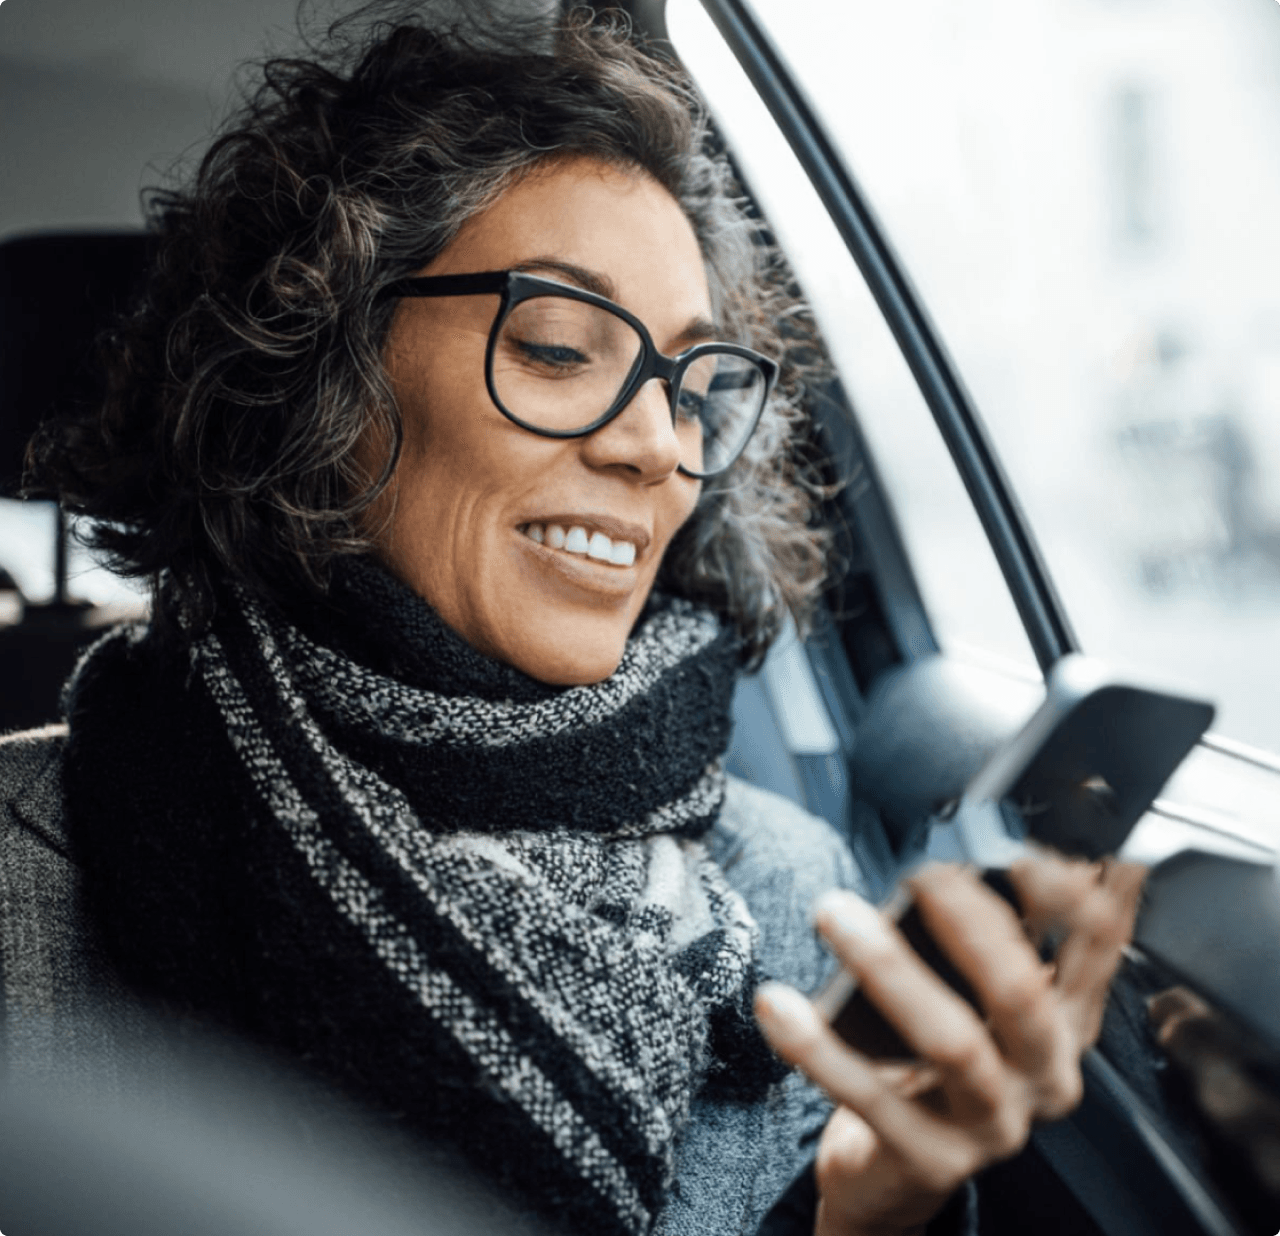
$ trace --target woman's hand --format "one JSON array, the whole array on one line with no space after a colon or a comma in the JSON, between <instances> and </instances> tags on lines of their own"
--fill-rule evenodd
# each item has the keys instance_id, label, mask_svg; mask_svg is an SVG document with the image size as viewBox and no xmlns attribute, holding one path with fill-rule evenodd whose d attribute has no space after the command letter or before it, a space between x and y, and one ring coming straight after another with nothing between
<instances>
[{"instance_id":1,"label":"woman's hand","mask_svg":"<svg viewBox=\"0 0 1280 1236\"><path fill-rule=\"evenodd\" d=\"M831 892L819 904L816 924L837 955L920 1058L916 1065L876 1064L840 1040L799 993L779 984L764 984L757 997L757 1014L773 1047L823 1088L839 1104L820 1141L817 1162L819 1236L858 1236L919 1231L971 1174L1022 1149L1033 1120L1061 1118L1078 1103L1082 1090L1079 1057L1097 1038L1108 987L1131 931L1145 869L1121 863L1085 864L1046 855L1022 860L1009 873L1024 911L1025 923L968 869L933 864L909 881L926 926L975 990L984 1013L979 1014L930 970L884 917L853 893ZM1051 930L1063 936L1054 964L1042 963L1027 935Z\"/></svg>"}]
</instances>

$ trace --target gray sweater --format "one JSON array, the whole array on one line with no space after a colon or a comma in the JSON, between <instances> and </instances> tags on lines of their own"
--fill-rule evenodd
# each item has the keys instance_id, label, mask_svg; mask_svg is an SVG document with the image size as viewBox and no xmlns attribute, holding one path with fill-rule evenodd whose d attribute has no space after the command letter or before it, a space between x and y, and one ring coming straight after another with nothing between
<instances>
[{"instance_id":1,"label":"gray sweater","mask_svg":"<svg viewBox=\"0 0 1280 1236\"><path fill-rule=\"evenodd\" d=\"M98 1090L128 1085L126 1061L146 1022L105 959L82 904L80 872L67 840L60 777L65 728L56 727L0 738L0 1024L7 1075L33 1084L73 1082L91 1071ZM715 1236L754 1232L765 1214L811 1158L830 1110L829 1100L794 1072L755 1105L697 1099L677 1149L677 1180L656 1229L665 1236ZM761 971L810 992L823 982L833 966L829 954L815 939L810 922L811 903L828 886L860 887L860 877L849 851L829 826L782 798L732 779L724 809L710 841L711 851L750 908L761 929Z\"/></svg>"}]
</instances>

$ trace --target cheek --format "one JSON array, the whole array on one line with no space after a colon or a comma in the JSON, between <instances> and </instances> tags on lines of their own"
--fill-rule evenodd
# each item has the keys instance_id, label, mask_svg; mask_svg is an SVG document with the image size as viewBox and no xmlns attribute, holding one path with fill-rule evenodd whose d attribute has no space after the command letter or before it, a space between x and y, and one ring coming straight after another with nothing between
<instances>
[{"instance_id":1,"label":"cheek","mask_svg":"<svg viewBox=\"0 0 1280 1236\"><path fill-rule=\"evenodd\" d=\"M465 430L473 418L468 415L489 402L483 375L483 341L470 331L439 329L433 321L418 324L408 341L391 340L383 358L403 427L402 459L416 458L439 449L456 449L457 430Z\"/></svg>"},{"instance_id":2,"label":"cheek","mask_svg":"<svg viewBox=\"0 0 1280 1236\"><path fill-rule=\"evenodd\" d=\"M421 542L423 532L435 537L434 518L453 505L457 495L443 492L454 472L439 469L437 463L442 453L457 452L458 446L441 440L439 418L434 412L435 401L424 398L425 381L400 356L388 358L387 370L400 419L401 443L395 466L389 482L362 518L362 528L402 574L412 564L401 562L408 545ZM363 472L371 479L377 478L392 450L391 428L377 423L368 427L359 442L355 454Z\"/></svg>"},{"instance_id":3,"label":"cheek","mask_svg":"<svg viewBox=\"0 0 1280 1236\"><path fill-rule=\"evenodd\" d=\"M671 511L671 526L668 535L668 543L692 516L697 507L702 490L702 482L678 474L670 480L675 488L672 496Z\"/></svg>"},{"instance_id":4,"label":"cheek","mask_svg":"<svg viewBox=\"0 0 1280 1236\"><path fill-rule=\"evenodd\" d=\"M467 479L483 473L487 465L484 456L486 445L482 418L468 400L468 392L459 391L454 384L443 378L430 382L398 383L394 385L402 422L402 442L394 480L400 503L417 504L429 491L448 503L459 489L465 488Z\"/></svg>"}]
</instances>

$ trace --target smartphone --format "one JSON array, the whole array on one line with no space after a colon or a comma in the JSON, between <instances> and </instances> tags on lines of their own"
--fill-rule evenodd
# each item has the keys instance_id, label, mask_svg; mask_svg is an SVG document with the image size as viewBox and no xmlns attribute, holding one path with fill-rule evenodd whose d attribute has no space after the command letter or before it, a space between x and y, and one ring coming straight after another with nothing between
<instances>
[{"instance_id":1,"label":"smartphone","mask_svg":"<svg viewBox=\"0 0 1280 1236\"><path fill-rule=\"evenodd\" d=\"M1046 698L1018 733L996 751L969 783L949 820L933 826L953 829L959 850L983 873L984 881L1018 910L1017 899L1004 870L1025 851L1027 837L1070 856L1094 859L1115 852L1213 719L1213 705L1116 679L1103 664L1076 654L1059 660L1046 679ZM852 975L841 969L814 999L815 1006L842 1038L873 1059L911 1059L914 1054L903 1038L861 991ZM905 885L899 881L881 907L925 962L976 1008L976 994L928 931Z\"/></svg>"}]
</instances>

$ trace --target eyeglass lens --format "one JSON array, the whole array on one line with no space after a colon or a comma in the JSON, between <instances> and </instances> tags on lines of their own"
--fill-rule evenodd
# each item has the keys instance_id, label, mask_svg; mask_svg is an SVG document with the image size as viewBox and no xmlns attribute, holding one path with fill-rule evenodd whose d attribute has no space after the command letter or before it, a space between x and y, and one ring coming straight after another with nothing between
<instances>
[{"instance_id":1,"label":"eyeglass lens","mask_svg":"<svg viewBox=\"0 0 1280 1236\"><path fill-rule=\"evenodd\" d=\"M643 349L641 337L629 323L604 308L565 297L548 295L527 299L515 305L502 324L493 350L492 377L496 394L507 411L530 426L566 433L588 427L613 405L639 365ZM699 356L685 368L677 382L675 430L681 446L680 462L689 472L710 474L724 468L740 452L753 427L767 390L766 376L753 360L729 353L711 352Z\"/></svg>"}]
</instances>

